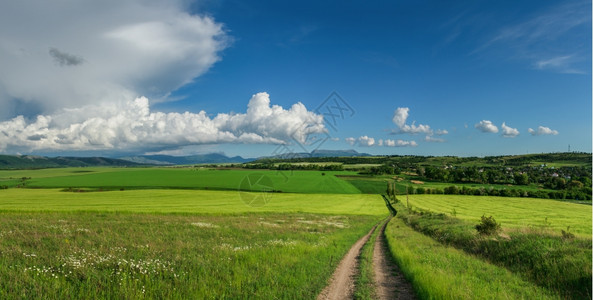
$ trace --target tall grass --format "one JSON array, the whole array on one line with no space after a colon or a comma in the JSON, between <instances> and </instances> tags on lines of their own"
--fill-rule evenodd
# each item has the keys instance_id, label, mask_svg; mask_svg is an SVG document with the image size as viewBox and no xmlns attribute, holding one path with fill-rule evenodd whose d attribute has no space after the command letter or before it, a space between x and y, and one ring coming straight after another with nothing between
<instances>
[{"instance_id":1,"label":"tall grass","mask_svg":"<svg viewBox=\"0 0 593 300\"><path fill-rule=\"evenodd\" d=\"M523 280L518 276L503 268L485 262L473 256L451 247L446 246L410 228L403 221L399 216L392 219L386 229L386 236L390 251L401 270L411 283L421 299L553 299L558 298L546 290Z\"/></svg>"},{"instance_id":2,"label":"tall grass","mask_svg":"<svg viewBox=\"0 0 593 300\"><path fill-rule=\"evenodd\" d=\"M473 223L450 217L443 214L427 213L420 213L410 214L400 204L400 215L410 226L419 231L446 245L450 245L495 264L506 268L529 281L553 291L563 298L590 299L591 295L592 269L592 253L591 248L592 242L590 238L583 238L571 237L567 234L563 236L551 233L547 230L528 228L523 229L507 228L501 235L485 237L477 234Z\"/></svg>"},{"instance_id":3,"label":"tall grass","mask_svg":"<svg viewBox=\"0 0 593 300\"><path fill-rule=\"evenodd\" d=\"M0 298L71 299L105 298L110 299L198 299L229 298L272 299L277 298L312 299L322 290L341 258L355 241L367 232L379 219L375 216L335 216L308 214L252 214L215 216L193 215L174 215L65 212L43 213L5 213L0 217Z\"/></svg>"}]
</instances>

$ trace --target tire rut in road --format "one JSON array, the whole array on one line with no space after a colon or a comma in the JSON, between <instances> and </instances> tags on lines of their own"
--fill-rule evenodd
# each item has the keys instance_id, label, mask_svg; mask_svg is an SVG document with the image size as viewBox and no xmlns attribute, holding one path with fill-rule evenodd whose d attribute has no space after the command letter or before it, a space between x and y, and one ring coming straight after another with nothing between
<instances>
[{"instance_id":1,"label":"tire rut in road","mask_svg":"<svg viewBox=\"0 0 593 300\"><path fill-rule=\"evenodd\" d=\"M379 299L417 299L411 284L407 281L395 263L392 261L385 236L385 228L391 219L390 217L386 222L385 221L376 237L373 254L373 263L374 277L376 289L376 293Z\"/></svg>"}]
</instances>

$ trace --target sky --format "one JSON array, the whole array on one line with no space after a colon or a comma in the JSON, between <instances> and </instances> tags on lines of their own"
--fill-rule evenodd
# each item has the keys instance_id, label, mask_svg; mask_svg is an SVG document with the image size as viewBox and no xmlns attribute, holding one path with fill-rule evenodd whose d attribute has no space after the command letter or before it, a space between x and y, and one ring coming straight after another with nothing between
<instances>
[{"instance_id":1,"label":"sky","mask_svg":"<svg viewBox=\"0 0 593 300\"><path fill-rule=\"evenodd\" d=\"M217 152L231 156L256 157L326 149L355 151L380 155L432 155L481 156L569 151L592 152L591 1L298 1L258 1L56 0L1 1L0 7L0 154L119 156L149 154L189 155Z\"/></svg>"}]
</instances>

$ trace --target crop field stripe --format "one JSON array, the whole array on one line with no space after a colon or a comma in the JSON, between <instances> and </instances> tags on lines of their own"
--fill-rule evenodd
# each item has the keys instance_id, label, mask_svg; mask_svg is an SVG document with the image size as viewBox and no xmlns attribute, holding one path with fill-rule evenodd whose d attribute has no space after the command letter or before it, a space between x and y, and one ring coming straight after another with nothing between
<instances>
[{"instance_id":1,"label":"crop field stripe","mask_svg":"<svg viewBox=\"0 0 593 300\"><path fill-rule=\"evenodd\" d=\"M346 194L360 194L359 190L351 184L334 176L356 174L349 171L298 171L252 170L184 168L68 168L63 169L28 170L24 171L0 171L0 178L31 178L26 181L26 186L33 188L99 188L110 189L131 188L135 189L158 188L233 190L242 188L245 181L251 176L259 176L264 177L271 183L271 189L280 192L313 193ZM260 190L256 185L247 187L254 190Z\"/></svg>"},{"instance_id":2,"label":"crop field stripe","mask_svg":"<svg viewBox=\"0 0 593 300\"><path fill-rule=\"evenodd\" d=\"M245 195L236 191L174 190L141 190L119 191L89 192L64 192L57 189L9 189L0 191L0 210L5 211L115 211L161 213L231 214L261 212L277 212L296 213L301 212L354 215L388 215L382 198L377 195L353 194L307 194L267 193L271 198L266 205L259 207L250 206L243 202L244 197L252 195L261 197L261 193L249 193Z\"/></svg>"}]
</instances>

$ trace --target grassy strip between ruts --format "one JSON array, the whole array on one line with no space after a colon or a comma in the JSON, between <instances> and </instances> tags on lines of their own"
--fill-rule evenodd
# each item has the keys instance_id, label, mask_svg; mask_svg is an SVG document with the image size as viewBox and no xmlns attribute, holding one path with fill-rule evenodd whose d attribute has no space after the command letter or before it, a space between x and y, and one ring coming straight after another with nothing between
<instances>
[{"instance_id":1,"label":"grassy strip between ruts","mask_svg":"<svg viewBox=\"0 0 593 300\"><path fill-rule=\"evenodd\" d=\"M451 247L445 246L430 238L408 227L401 218L397 217L391 220L386 229L386 237L390 251L401 270L411 283L421 299L553 299L558 298L546 290L522 279L504 268L487 263L473 256Z\"/></svg>"},{"instance_id":2,"label":"grassy strip between ruts","mask_svg":"<svg viewBox=\"0 0 593 300\"><path fill-rule=\"evenodd\" d=\"M376 290L374 282L373 256L375 244L378 235L381 234L381 228L386 220L382 220L377 226L375 230L361 250L359 262L359 273L356 279L355 288L354 299L377 299Z\"/></svg>"},{"instance_id":3,"label":"grassy strip between ruts","mask_svg":"<svg viewBox=\"0 0 593 300\"><path fill-rule=\"evenodd\" d=\"M341 258L355 242L380 220L380 216L353 216L275 213L214 216L191 215L125 214L96 212L3 212L0 219L0 299L87 299L94 298L117 299L141 299L145 298L180 299L244 298L257 299L314 299L325 285Z\"/></svg>"}]
</instances>

